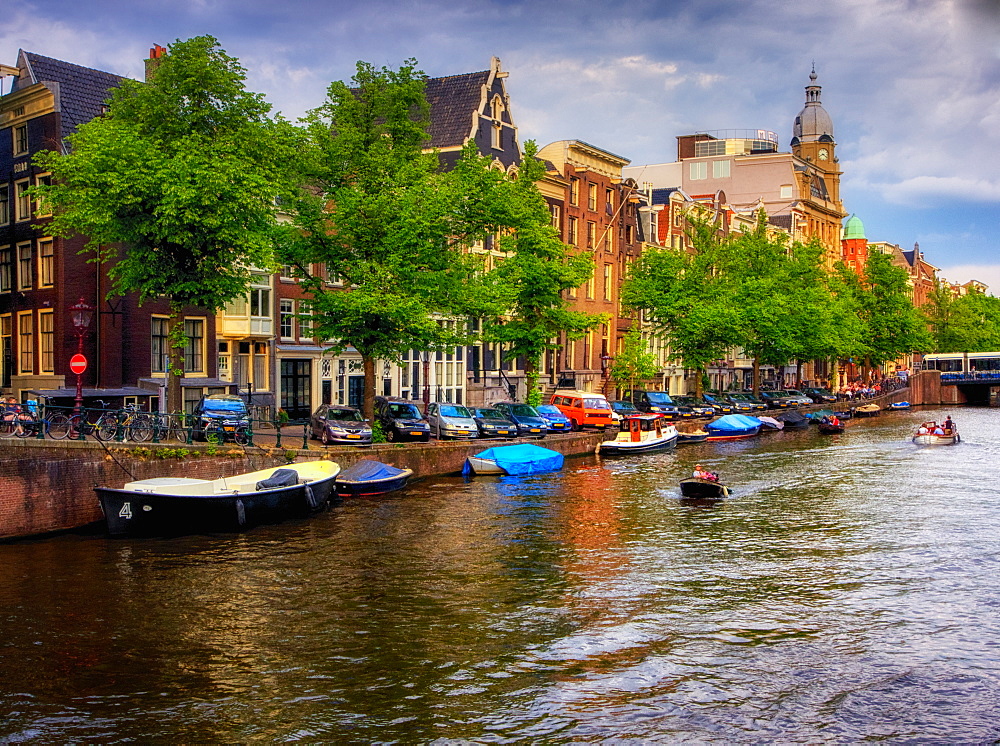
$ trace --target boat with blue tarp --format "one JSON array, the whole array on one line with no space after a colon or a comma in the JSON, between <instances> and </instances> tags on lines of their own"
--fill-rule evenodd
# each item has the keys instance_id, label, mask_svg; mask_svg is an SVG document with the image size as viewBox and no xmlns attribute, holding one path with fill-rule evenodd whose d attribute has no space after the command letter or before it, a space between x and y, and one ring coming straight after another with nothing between
<instances>
[{"instance_id":1,"label":"boat with blue tarp","mask_svg":"<svg viewBox=\"0 0 1000 746\"><path fill-rule=\"evenodd\" d=\"M726 440L751 437L757 435L763 425L760 419L745 415L734 414L723 416L703 426L709 433L707 440Z\"/></svg>"},{"instance_id":2,"label":"boat with blue tarp","mask_svg":"<svg viewBox=\"0 0 1000 746\"><path fill-rule=\"evenodd\" d=\"M560 452L532 444L524 443L490 448L467 458L463 470L463 475L473 474L494 474L525 475L556 471L563 467L565 457Z\"/></svg>"},{"instance_id":3,"label":"boat with blue tarp","mask_svg":"<svg viewBox=\"0 0 1000 746\"><path fill-rule=\"evenodd\" d=\"M337 495L343 497L367 496L384 494L403 488L414 472L410 469L400 469L372 459L362 459L342 470L336 477L335 484Z\"/></svg>"}]
</instances>

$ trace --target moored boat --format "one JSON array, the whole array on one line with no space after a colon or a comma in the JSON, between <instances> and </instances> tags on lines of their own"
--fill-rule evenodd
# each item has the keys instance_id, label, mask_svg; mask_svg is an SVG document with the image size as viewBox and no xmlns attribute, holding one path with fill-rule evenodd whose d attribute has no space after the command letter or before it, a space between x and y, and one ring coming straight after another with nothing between
<instances>
[{"instance_id":1,"label":"moored boat","mask_svg":"<svg viewBox=\"0 0 1000 746\"><path fill-rule=\"evenodd\" d=\"M707 440L728 440L751 437L757 435L760 431L762 424L758 418L744 415L725 415L705 425L705 429L709 432Z\"/></svg>"},{"instance_id":2,"label":"moored boat","mask_svg":"<svg viewBox=\"0 0 1000 746\"><path fill-rule=\"evenodd\" d=\"M709 433L701 429L693 431L678 431L678 437L677 441L678 445L704 442L708 437Z\"/></svg>"},{"instance_id":3,"label":"moored boat","mask_svg":"<svg viewBox=\"0 0 1000 746\"><path fill-rule=\"evenodd\" d=\"M825 422L821 421L817 424L818 432L822 434L839 434L845 432L845 425L842 423Z\"/></svg>"},{"instance_id":4,"label":"moored boat","mask_svg":"<svg viewBox=\"0 0 1000 746\"><path fill-rule=\"evenodd\" d=\"M474 473L479 475L494 474L525 475L560 470L564 464L563 453L529 443L490 448L475 455L467 457L462 474Z\"/></svg>"},{"instance_id":5,"label":"moored boat","mask_svg":"<svg viewBox=\"0 0 1000 746\"><path fill-rule=\"evenodd\" d=\"M784 423L784 430L790 430L807 429L810 425L810 420L799 412L793 410L780 413L776 418L780 422Z\"/></svg>"},{"instance_id":6,"label":"moored boat","mask_svg":"<svg viewBox=\"0 0 1000 746\"><path fill-rule=\"evenodd\" d=\"M647 414L635 414L623 418L620 431L613 440L605 441L600 444L600 453L617 455L632 453L642 453L669 448L678 442L679 435L675 426L668 423L660 416Z\"/></svg>"},{"instance_id":7,"label":"moored boat","mask_svg":"<svg viewBox=\"0 0 1000 746\"><path fill-rule=\"evenodd\" d=\"M334 480L340 470L339 465L331 461L309 461L211 480L176 477L155 478L130 482L119 488L95 487L110 535L175 535L211 531L237 531L265 523L275 523L290 517L304 517L324 509L333 493Z\"/></svg>"},{"instance_id":8,"label":"moored boat","mask_svg":"<svg viewBox=\"0 0 1000 746\"><path fill-rule=\"evenodd\" d=\"M894 402L889 404L886 408L888 410L908 410L911 408L911 404L907 400L902 402Z\"/></svg>"},{"instance_id":9,"label":"moored boat","mask_svg":"<svg viewBox=\"0 0 1000 746\"><path fill-rule=\"evenodd\" d=\"M680 480L680 489L682 497L703 498L723 498L729 496L728 487L718 481L694 477Z\"/></svg>"},{"instance_id":10,"label":"moored boat","mask_svg":"<svg viewBox=\"0 0 1000 746\"><path fill-rule=\"evenodd\" d=\"M775 418L767 416L756 417L762 422L761 432L775 432L783 430L785 426L785 423Z\"/></svg>"},{"instance_id":11,"label":"moored boat","mask_svg":"<svg viewBox=\"0 0 1000 746\"><path fill-rule=\"evenodd\" d=\"M859 417L874 417L878 416L881 410L877 404L867 404L854 408L853 411L854 416Z\"/></svg>"},{"instance_id":12,"label":"moored boat","mask_svg":"<svg viewBox=\"0 0 1000 746\"><path fill-rule=\"evenodd\" d=\"M379 495L398 490L403 488L414 472L410 469L400 469L372 459L362 459L341 471L335 479L335 486L338 497L350 497Z\"/></svg>"}]
</instances>

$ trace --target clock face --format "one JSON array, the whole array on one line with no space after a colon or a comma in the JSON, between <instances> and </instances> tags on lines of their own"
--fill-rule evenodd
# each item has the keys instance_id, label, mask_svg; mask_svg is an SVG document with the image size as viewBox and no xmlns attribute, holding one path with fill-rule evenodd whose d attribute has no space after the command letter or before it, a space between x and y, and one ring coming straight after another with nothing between
<instances>
[{"instance_id":1,"label":"clock face","mask_svg":"<svg viewBox=\"0 0 1000 746\"><path fill-rule=\"evenodd\" d=\"M829 154L827 149L826 148L822 148L821 150L820 148L818 155L820 160L827 160Z\"/></svg>"}]
</instances>

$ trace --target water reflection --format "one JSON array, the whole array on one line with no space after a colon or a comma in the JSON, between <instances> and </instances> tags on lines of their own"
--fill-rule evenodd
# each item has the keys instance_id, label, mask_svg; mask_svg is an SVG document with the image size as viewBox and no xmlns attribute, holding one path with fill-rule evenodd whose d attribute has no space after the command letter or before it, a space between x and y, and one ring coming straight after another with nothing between
<instances>
[{"instance_id":1,"label":"water reflection","mask_svg":"<svg viewBox=\"0 0 1000 746\"><path fill-rule=\"evenodd\" d=\"M245 534L125 541L82 535L0 546L4 633L0 694L5 740L234 742L296 740L354 742L634 740L840 742L867 739L993 742L1000 610L994 589L998 568L998 507L992 474L1000 449L996 411L962 410L956 414L965 440L955 448L919 448L908 441L919 411L852 423L842 436L784 432L749 441L698 444L644 457L570 459L563 473L528 477L446 478L418 484L401 496L352 501L313 520L264 527ZM734 496L705 506L681 500L677 484L698 462L721 471Z\"/></svg>"}]
</instances>

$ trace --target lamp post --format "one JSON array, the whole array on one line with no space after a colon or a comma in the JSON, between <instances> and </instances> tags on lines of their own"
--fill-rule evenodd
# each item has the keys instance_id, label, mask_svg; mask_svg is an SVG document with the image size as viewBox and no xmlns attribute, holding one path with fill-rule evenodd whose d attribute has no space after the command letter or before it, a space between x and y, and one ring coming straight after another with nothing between
<instances>
[{"instance_id":1,"label":"lamp post","mask_svg":"<svg viewBox=\"0 0 1000 746\"><path fill-rule=\"evenodd\" d=\"M77 355L71 361L71 370L77 374L77 382L74 412L74 420L80 415L82 407L82 375L86 368L86 360L83 354L83 340L90 326L95 309L91 306L81 297L79 303L69 308L70 316L78 341Z\"/></svg>"}]
</instances>

